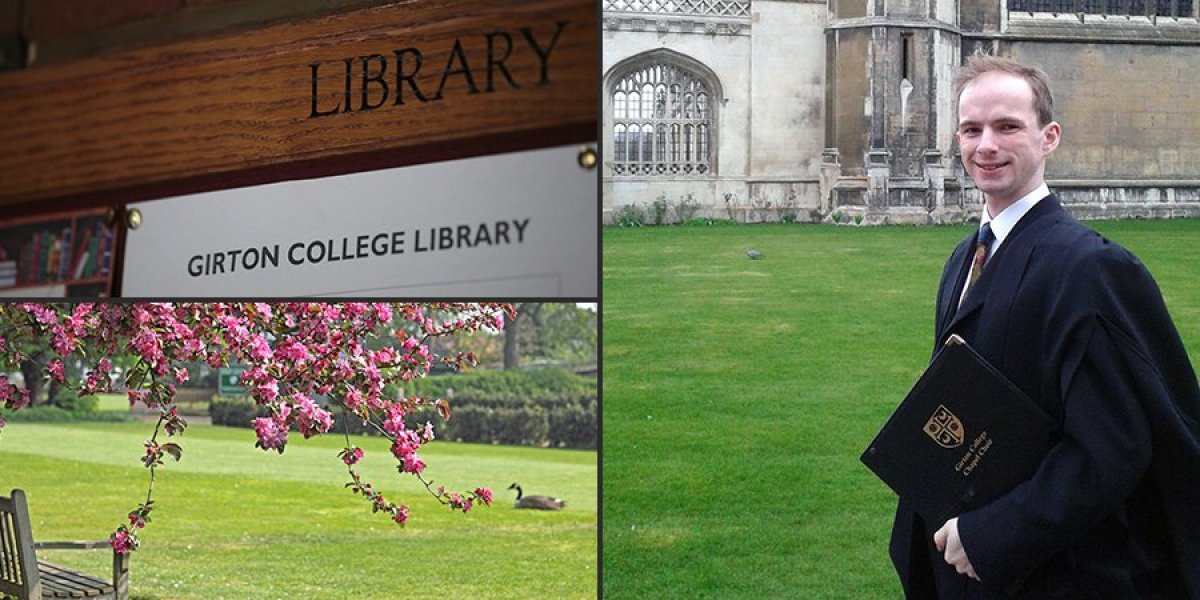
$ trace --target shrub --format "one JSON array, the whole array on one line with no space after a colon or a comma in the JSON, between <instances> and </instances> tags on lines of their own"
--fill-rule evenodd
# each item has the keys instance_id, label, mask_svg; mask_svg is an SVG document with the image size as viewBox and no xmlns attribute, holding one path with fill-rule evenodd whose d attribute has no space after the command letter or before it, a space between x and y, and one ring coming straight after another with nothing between
<instances>
[{"instance_id":1,"label":"shrub","mask_svg":"<svg viewBox=\"0 0 1200 600\"><path fill-rule=\"evenodd\" d=\"M532 370L484 371L434 376L412 382L412 389L403 393L438 398L450 398L452 416L448 422L441 419L431 405L405 416L406 424L414 430L431 421L438 439L482 443L546 446L595 449L597 442L597 393L595 379L577 375L565 369L548 368ZM251 428L254 418L263 415L250 397L214 396L209 406L214 424ZM339 432L344 428L352 434L377 435L378 431L362 424L361 420L338 412L335 416L335 427ZM394 397L402 391L390 386L384 394Z\"/></svg>"},{"instance_id":2,"label":"shrub","mask_svg":"<svg viewBox=\"0 0 1200 600\"><path fill-rule=\"evenodd\" d=\"M597 438L596 404L594 401L586 407L578 405L561 407L551 410L548 416L548 439L551 445L561 447L595 449Z\"/></svg>"},{"instance_id":3,"label":"shrub","mask_svg":"<svg viewBox=\"0 0 1200 600\"><path fill-rule=\"evenodd\" d=\"M667 221L667 217L670 207L670 203L666 200L665 195L661 195L654 200L651 206L654 225L664 225Z\"/></svg>"},{"instance_id":4,"label":"shrub","mask_svg":"<svg viewBox=\"0 0 1200 600\"><path fill-rule=\"evenodd\" d=\"M94 395L81 396L73 389L62 387L56 393L52 403L56 407L60 408L71 413L94 413L98 412L99 406L99 399Z\"/></svg>"},{"instance_id":5,"label":"shrub","mask_svg":"<svg viewBox=\"0 0 1200 600\"><path fill-rule=\"evenodd\" d=\"M209 412L213 424L237 427L252 427L254 419L265 414L250 396L229 396L213 395L209 403Z\"/></svg>"},{"instance_id":6,"label":"shrub","mask_svg":"<svg viewBox=\"0 0 1200 600\"><path fill-rule=\"evenodd\" d=\"M621 207L616 217L615 222L618 226L625 227L640 227L645 225L647 217L644 209L636 204L628 204Z\"/></svg>"},{"instance_id":7,"label":"shrub","mask_svg":"<svg viewBox=\"0 0 1200 600\"><path fill-rule=\"evenodd\" d=\"M94 421L107 422L128 421L134 419L130 414L114 412L86 411L73 412L57 406L47 406L43 405L14 411L0 410L0 418L12 422L37 422L60 423Z\"/></svg>"},{"instance_id":8,"label":"shrub","mask_svg":"<svg viewBox=\"0 0 1200 600\"><path fill-rule=\"evenodd\" d=\"M413 389L407 393L438 398L447 397L455 407L470 404L493 408L510 408L530 404L550 407L563 404L578 403L584 404L596 398L596 384L594 379L577 375L561 367L529 370L477 371L449 375L433 376L413 382Z\"/></svg>"},{"instance_id":9,"label":"shrub","mask_svg":"<svg viewBox=\"0 0 1200 600\"><path fill-rule=\"evenodd\" d=\"M687 223L693 219L700 209L700 203L694 199L692 194L688 193L675 207L676 216L679 223Z\"/></svg>"},{"instance_id":10,"label":"shrub","mask_svg":"<svg viewBox=\"0 0 1200 600\"><path fill-rule=\"evenodd\" d=\"M787 196L779 205L777 212L780 222L787 223L794 223L798 220L797 197L794 190L788 190Z\"/></svg>"}]
</instances>

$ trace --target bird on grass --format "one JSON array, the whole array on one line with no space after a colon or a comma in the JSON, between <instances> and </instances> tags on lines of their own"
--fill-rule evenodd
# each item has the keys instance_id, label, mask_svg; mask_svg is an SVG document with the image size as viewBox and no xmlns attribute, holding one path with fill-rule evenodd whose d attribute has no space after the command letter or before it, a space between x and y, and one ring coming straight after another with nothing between
<instances>
[{"instance_id":1,"label":"bird on grass","mask_svg":"<svg viewBox=\"0 0 1200 600\"><path fill-rule=\"evenodd\" d=\"M746 251L746 256L753 260L757 260L765 257L763 254L755 249L751 248Z\"/></svg>"},{"instance_id":2,"label":"bird on grass","mask_svg":"<svg viewBox=\"0 0 1200 600\"><path fill-rule=\"evenodd\" d=\"M523 492L520 484L513 482L508 489L515 489L517 493L516 499L514 503L514 508L523 509L557 510L564 507L566 503L565 500L542 495L523 496Z\"/></svg>"}]
</instances>

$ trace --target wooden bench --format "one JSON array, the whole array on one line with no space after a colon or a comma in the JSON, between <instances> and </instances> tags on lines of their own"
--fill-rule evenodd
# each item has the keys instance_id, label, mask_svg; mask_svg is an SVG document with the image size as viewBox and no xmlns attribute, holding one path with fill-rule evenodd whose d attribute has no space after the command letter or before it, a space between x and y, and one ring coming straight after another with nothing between
<instances>
[{"instance_id":1,"label":"wooden bench","mask_svg":"<svg viewBox=\"0 0 1200 600\"><path fill-rule=\"evenodd\" d=\"M20 600L38 600L44 598L88 598L126 600L128 595L128 556L113 552L112 580L108 581L36 559L35 549L86 549L111 548L107 540L91 542L33 542L29 514L24 492L15 488L9 498L0 497L0 595L13 595Z\"/></svg>"}]
</instances>

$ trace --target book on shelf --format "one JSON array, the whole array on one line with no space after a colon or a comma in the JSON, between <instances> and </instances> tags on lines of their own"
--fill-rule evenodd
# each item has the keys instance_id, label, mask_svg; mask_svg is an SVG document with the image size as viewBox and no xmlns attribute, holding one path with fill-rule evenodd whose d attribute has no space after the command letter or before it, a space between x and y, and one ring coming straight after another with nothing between
<instances>
[{"instance_id":1,"label":"book on shelf","mask_svg":"<svg viewBox=\"0 0 1200 600\"><path fill-rule=\"evenodd\" d=\"M72 243L74 235L74 228L68 225L62 229L60 250L58 259L55 264L56 276L57 280L64 280L68 278L69 274L69 263L71 255Z\"/></svg>"},{"instance_id":2,"label":"book on shelf","mask_svg":"<svg viewBox=\"0 0 1200 600\"><path fill-rule=\"evenodd\" d=\"M89 229L85 228L82 233L79 242L76 247L70 271L73 279L78 279L82 278L89 258L89 249L93 236L93 232Z\"/></svg>"},{"instance_id":3,"label":"book on shelf","mask_svg":"<svg viewBox=\"0 0 1200 600\"><path fill-rule=\"evenodd\" d=\"M6 287L16 285L17 281L17 261L9 259L7 260L0 260L0 287Z\"/></svg>"},{"instance_id":4,"label":"book on shelf","mask_svg":"<svg viewBox=\"0 0 1200 600\"><path fill-rule=\"evenodd\" d=\"M102 219L90 216L51 219L41 224L15 226L4 231L9 236L0 250L0 287L26 286L34 284L55 283L110 275L115 233Z\"/></svg>"},{"instance_id":5,"label":"book on shelf","mask_svg":"<svg viewBox=\"0 0 1200 600\"><path fill-rule=\"evenodd\" d=\"M98 255L100 261L98 267L99 274L107 276L111 268L114 239L114 231L107 224L100 222L98 226L102 233L102 238L101 249Z\"/></svg>"}]
</instances>

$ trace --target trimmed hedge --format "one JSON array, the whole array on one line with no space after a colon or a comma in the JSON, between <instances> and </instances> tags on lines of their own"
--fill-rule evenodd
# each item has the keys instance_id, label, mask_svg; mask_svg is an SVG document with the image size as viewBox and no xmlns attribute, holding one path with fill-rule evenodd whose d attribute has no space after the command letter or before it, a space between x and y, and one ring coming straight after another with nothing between
<instances>
[{"instance_id":1,"label":"trimmed hedge","mask_svg":"<svg viewBox=\"0 0 1200 600\"><path fill-rule=\"evenodd\" d=\"M563 368L544 368L533 370L486 371L474 371L456 374L432 376L412 382L412 394L448 398L455 404L469 403L494 408L509 408L535 404L545 407L572 405L584 405L596 399L596 383L594 379L577 375Z\"/></svg>"},{"instance_id":2,"label":"trimmed hedge","mask_svg":"<svg viewBox=\"0 0 1200 600\"><path fill-rule=\"evenodd\" d=\"M480 371L460 374L433 376L415 383L412 393L433 398L449 397L453 416L448 423L439 418L432 407L424 408L405 417L410 428L421 427L426 421L433 422L437 438L467 442L594 449L597 443L597 395L595 379L576 375L564 369L541 369L529 371ZM214 424L251 428L254 418L264 415L251 398L214 396L209 408ZM346 420L337 414L335 428L340 432L344 426L352 433L377 434L356 419ZM394 389L389 395L397 395L400 390Z\"/></svg>"},{"instance_id":3,"label":"trimmed hedge","mask_svg":"<svg viewBox=\"0 0 1200 600\"><path fill-rule=\"evenodd\" d=\"M75 390L63 387L59 389L51 405L71 413L94 413L98 412L99 406L99 398L93 395L80 396Z\"/></svg>"},{"instance_id":4,"label":"trimmed hedge","mask_svg":"<svg viewBox=\"0 0 1200 600\"><path fill-rule=\"evenodd\" d=\"M15 411L0 409L0 418L14 422L40 422L57 423L98 421L107 422L129 421L135 419L130 414L99 411L99 398L94 395L81 396L74 390L66 387L59 389L52 404L26 408Z\"/></svg>"},{"instance_id":5,"label":"trimmed hedge","mask_svg":"<svg viewBox=\"0 0 1200 600\"><path fill-rule=\"evenodd\" d=\"M257 405L253 398L249 396L231 396L213 395L209 402L208 409L214 425L222 425L236 427L252 428L254 419L266 415L265 409Z\"/></svg>"},{"instance_id":6,"label":"trimmed hedge","mask_svg":"<svg viewBox=\"0 0 1200 600\"><path fill-rule=\"evenodd\" d=\"M117 422L133 420L133 417L126 413L93 411L72 411L56 406L40 406L21 409L16 411L0 410L0 417L9 422L31 422L54 423L85 422Z\"/></svg>"}]
</instances>

